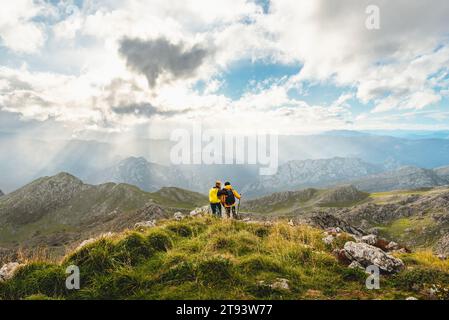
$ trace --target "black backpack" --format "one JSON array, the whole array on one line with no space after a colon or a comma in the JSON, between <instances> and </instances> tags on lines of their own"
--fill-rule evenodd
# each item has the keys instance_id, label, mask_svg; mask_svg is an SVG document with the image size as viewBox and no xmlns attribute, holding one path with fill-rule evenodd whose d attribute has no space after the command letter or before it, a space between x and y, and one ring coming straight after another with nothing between
<instances>
[{"instance_id":1,"label":"black backpack","mask_svg":"<svg viewBox=\"0 0 449 320\"><path fill-rule=\"evenodd\" d=\"M228 205L233 205L236 201L235 196L232 189L225 189L225 204Z\"/></svg>"}]
</instances>

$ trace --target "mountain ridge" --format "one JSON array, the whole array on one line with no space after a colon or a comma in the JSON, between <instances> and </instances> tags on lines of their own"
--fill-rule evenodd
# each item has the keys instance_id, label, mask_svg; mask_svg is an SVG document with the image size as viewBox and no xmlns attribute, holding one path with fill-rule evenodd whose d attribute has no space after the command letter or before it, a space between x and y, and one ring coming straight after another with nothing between
<instances>
[{"instance_id":1,"label":"mountain ridge","mask_svg":"<svg viewBox=\"0 0 449 320\"><path fill-rule=\"evenodd\" d=\"M40 178L17 190L0 198L0 246L6 247L27 246L49 245L61 249L65 245L81 239L91 234L113 231L119 231L132 226L136 223L169 216L175 211L186 211L208 202L206 196L186 190L165 188L159 192L149 193L141 190L135 186L126 184L106 183L98 185L85 184L79 179L67 173L60 173L54 176ZM184 201L177 206L177 200L169 198L176 194Z\"/></svg>"}]
</instances>

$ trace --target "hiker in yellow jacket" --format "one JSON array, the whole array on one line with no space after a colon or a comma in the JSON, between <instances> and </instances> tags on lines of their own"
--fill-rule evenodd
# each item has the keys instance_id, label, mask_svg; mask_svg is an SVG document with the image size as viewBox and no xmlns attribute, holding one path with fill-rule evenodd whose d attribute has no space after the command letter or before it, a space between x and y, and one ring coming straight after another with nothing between
<instances>
[{"instance_id":1,"label":"hiker in yellow jacket","mask_svg":"<svg viewBox=\"0 0 449 320\"><path fill-rule=\"evenodd\" d=\"M235 190L231 186L230 182L226 182L224 188L221 193L222 194L221 198L221 202L225 208L226 212L226 216L229 218L234 218L238 219L235 206L236 204L236 199L241 199L241 195Z\"/></svg>"},{"instance_id":2,"label":"hiker in yellow jacket","mask_svg":"<svg viewBox=\"0 0 449 320\"><path fill-rule=\"evenodd\" d=\"M210 189L209 194L209 199L212 212L212 214L218 217L222 217L221 198L221 183L220 181L216 181L215 186Z\"/></svg>"}]
</instances>

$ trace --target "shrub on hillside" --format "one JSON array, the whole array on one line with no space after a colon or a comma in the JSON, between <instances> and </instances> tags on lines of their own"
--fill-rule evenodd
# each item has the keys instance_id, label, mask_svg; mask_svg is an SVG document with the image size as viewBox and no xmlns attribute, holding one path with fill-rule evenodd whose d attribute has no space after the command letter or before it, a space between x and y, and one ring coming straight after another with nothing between
<instances>
[{"instance_id":1,"label":"shrub on hillside","mask_svg":"<svg viewBox=\"0 0 449 320\"><path fill-rule=\"evenodd\" d=\"M218 256L207 258L199 262L197 266L197 276L200 281L205 284L222 284L232 279L234 275L234 266L232 262L228 259L224 257Z\"/></svg>"},{"instance_id":2,"label":"shrub on hillside","mask_svg":"<svg viewBox=\"0 0 449 320\"><path fill-rule=\"evenodd\" d=\"M172 248L173 242L173 241L170 236L165 230L159 230L161 229L154 230L154 229L150 231L145 235L146 239L146 240L150 247L156 251L166 251L171 248Z\"/></svg>"},{"instance_id":3,"label":"shrub on hillside","mask_svg":"<svg viewBox=\"0 0 449 320\"><path fill-rule=\"evenodd\" d=\"M191 227L186 223L180 222L174 222L167 225L166 228L174 233L179 236L184 237L190 237L193 235L193 231Z\"/></svg>"},{"instance_id":4,"label":"shrub on hillside","mask_svg":"<svg viewBox=\"0 0 449 320\"><path fill-rule=\"evenodd\" d=\"M128 235L122 239L115 245L114 249L114 253L113 257L119 261L124 264L130 265L134 265L143 260L152 256L154 252L152 248L147 241L147 240L141 233L133 232Z\"/></svg>"},{"instance_id":5,"label":"shrub on hillside","mask_svg":"<svg viewBox=\"0 0 449 320\"><path fill-rule=\"evenodd\" d=\"M0 287L0 296L6 299L20 299L24 297L35 295L45 295L49 297L56 298L67 293L65 286L65 280L67 276L63 267L45 263L36 262L25 265L19 269L12 280L5 283Z\"/></svg>"},{"instance_id":6,"label":"shrub on hillside","mask_svg":"<svg viewBox=\"0 0 449 320\"><path fill-rule=\"evenodd\" d=\"M83 274L83 279L90 278L98 274L103 274L114 268L114 261L112 258L115 247L113 241L110 239L103 238L91 244L85 246L66 257L62 265L74 265L78 266Z\"/></svg>"}]
</instances>

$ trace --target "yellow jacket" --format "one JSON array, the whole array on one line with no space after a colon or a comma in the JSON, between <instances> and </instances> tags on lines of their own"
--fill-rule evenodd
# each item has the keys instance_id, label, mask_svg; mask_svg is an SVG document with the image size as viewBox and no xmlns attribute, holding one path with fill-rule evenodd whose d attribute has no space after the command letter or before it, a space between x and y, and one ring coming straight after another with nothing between
<instances>
[{"instance_id":1,"label":"yellow jacket","mask_svg":"<svg viewBox=\"0 0 449 320\"><path fill-rule=\"evenodd\" d=\"M227 185L229 186L225 186L224 188L229 190L230 189L231 189L236 199L241 199L241 195L235 190L233 189L231 185ZM226 207L230 207L235 206L235 203L231 205L227 205L225 201L227 196L223 195L221 197L221 203Z\"/></svg>"},{"instance_id":2,"label":"yellow jacket","mask_svg":"<svg viewBox=\"0 0 449 320\"><path fill-rule=\"evenodd\" d=\"M221 201L218 197L218 193L219 189L220 188L214 187L210 189L209 194L209 199L210 203L216 204L221 202Z\"/></svg>"}]
</instances>

